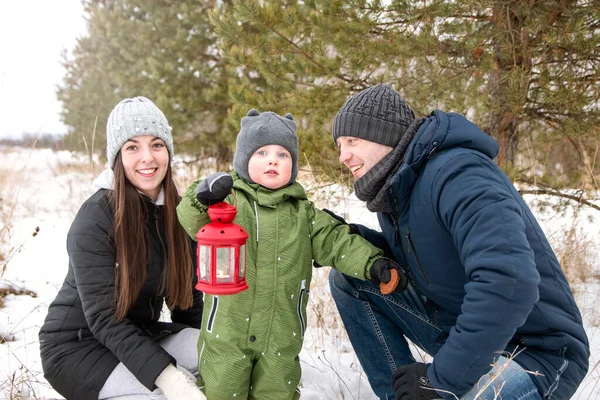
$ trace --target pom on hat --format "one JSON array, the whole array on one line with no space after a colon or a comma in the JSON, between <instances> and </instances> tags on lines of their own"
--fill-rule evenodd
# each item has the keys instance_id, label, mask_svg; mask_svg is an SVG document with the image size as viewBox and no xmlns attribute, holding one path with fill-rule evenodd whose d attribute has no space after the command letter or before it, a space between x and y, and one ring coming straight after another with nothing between
<instances>
[{"instance_id":1,"label":"pom on hat","mask_svg":"<svg viewBox=\"0 0 600 400\"><path fill-rule=\"evenodd\" d=\"M268 145L280 145L290 152L292 159L292 171L289 183L295 181L298 171L298 145L296 131L296 125L294 120L292 114L288 113L283 117L270 111L261 113L252 108L241 121L241 128L236 139L236 150L234 156L233 163L234 169L241 178L250 183L255 183L250 177L248 171L248 163L250 158L258 148Z\"/></svg>"},{"instance_id":2,"label":"pom on hat","mask_svg":"<svg viewBox=\"0 0 600 400\"><path fill-rule=\"evenodd\" d=\"M169 152L171 161L174 156L173 142L171 131L168 121L164 114L152 101L145 97L140 96L133 98L125 99L118 103L111 112L107 121L107 158L109 167L113 170L116 157L122 146L130 139L137 136L151 135L162 139L165 143Z\"/></svg>"},{"instance_id":3,"label":"pom on hat","mask_svg":"<svg viewBox=\"0 0 600 400\"><path fill-rule=\"evenodd\" d=\"M383 84L377 84L358 93L348 99L333 119L332 137L334 141L341 136L357 137L387 146L394 147L399 143L406 130L415 119L414 112L398 92L390 86Z\"/></svg>"}]
</instances>

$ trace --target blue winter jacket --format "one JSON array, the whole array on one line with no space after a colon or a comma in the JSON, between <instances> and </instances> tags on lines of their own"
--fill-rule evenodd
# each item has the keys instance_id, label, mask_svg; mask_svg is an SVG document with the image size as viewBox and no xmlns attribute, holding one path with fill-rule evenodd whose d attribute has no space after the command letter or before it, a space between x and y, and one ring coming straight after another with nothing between
<instances>
[{"instance_id":1,"label":"blue winter jacket","mask_svg":"<svg viewBox=\"0 0 600 400\"><path fill-rule=\"evenodd\" d=\"M589 346L580 313L558 261L542 230L528 207L507 177L493 161L498 152L497 142L461 115L434 111L422 124L408 148L403 161L386 190L387 198L394 211L390 213L377 213L382 232L364 229L362 235L378 246L392 251L396 259L406 266L413 284L428 299L427 304L435 322L449 336L427 371L433 387L460 395L472 388L481 376L488 372L493 361L502 351L511 352L524 350L514 358L527 371L539 371L542 375L532 376L543 398L567 399L572 396L588 370Z\"/></svg>"}]
</instances>

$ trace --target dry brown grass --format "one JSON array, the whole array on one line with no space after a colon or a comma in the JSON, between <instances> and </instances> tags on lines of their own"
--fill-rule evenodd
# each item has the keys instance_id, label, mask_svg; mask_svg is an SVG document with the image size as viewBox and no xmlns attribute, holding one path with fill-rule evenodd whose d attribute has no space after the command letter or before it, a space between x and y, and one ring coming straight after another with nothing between
<instances>
[{"instance_id":1,"label":"dry brown grass","mask_svg":"<svg viewBox=\"0 0 600 400\"><path fill-rule=\"evenodd\" d=\"M41 386L50 387L43 377L41 372L30 371L24 364L21 364L19 368L9 376L4 381L0 381L0 395L3 399L10 400L53 400L46 397L41 397L37 392L37 388Z\"/></svg>"},{"instance_id":2,"label":"dry brown grass","mask_svg":"<svg viewBox=\"0 0 600 400\"><path fill-rule=\"evenodd\" d=\"M586 236L584 224L594 224L593 217L584 218L578 214L570 221L570 225L562 233L562 237L556 237L553 244L560 263L584 318L591 327L600 327L600 309L596 306L600 300L600 293L597 289L600 284L600 272L597 259L598 251L597 237Z\"/></svg>"},{"instance_id":3,"label":"dry brown grass","mask_svg":"<svg viewBox=\"0 0 600 400\"><path fill-rule=\"evenodd\" d=\"M597 262L595 255L594 242L584 234L579 217L572 221L571 227L564 232L564 238L557 244L556 253L564 272L568 280L571 284L587 283L595 281L600 281L600 275L595 266Z\"/></svg>"},{"instance_id":4,"label":"dry brown grass","mask_svg":"<svg viewBox=\"0 0 600 400\"><path fill-rule=\"evenodd\" d=\"M14 247L11 242L13 219L14 201L9 197L8 188L12 186L10 175L10 171L0 166L0 279L3 275L9 260L14 251Z\"/></svg>"}]
</instances>

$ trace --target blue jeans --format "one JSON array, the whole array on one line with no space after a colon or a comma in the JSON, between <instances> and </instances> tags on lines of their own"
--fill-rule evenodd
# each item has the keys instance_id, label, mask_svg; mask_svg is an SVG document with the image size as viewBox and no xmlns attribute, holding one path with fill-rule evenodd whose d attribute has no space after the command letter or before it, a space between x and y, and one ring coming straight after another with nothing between
<instances>
[{"instance_id":1,"label":"blue jeans","mask_svg":"<svg viewBox=\"0 0 600 400\"><path fill-rule=\"evenodd\" d=\"M401 294L384 295L371 283L346 276L332 269L329 278L331 292L351 342L373 390L380 399L394 399L391 383L392 372L400 366L416 362L408 345L407 338L429 355L434 356L445 343L447 335L433 323L425 308L424 300L411 285ZM531 376L514 361L499 357L491 371L482 377L477 385L467 393L460 397L463 400L479 399L484 400L500 398L497 391L503 399L520 400L537 400L541 398Z\"/></svg>"}]
</instances>

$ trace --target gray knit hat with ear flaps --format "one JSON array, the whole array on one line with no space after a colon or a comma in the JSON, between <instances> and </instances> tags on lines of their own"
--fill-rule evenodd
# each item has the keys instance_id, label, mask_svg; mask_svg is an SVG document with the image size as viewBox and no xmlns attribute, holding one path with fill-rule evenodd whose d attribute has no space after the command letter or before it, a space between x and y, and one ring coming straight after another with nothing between
<instances>
[{"instance_id":1,"label":"gray knit hat with ear flaps","mask_svg":"<svg viewBox=\"0 0 600 400\"><path fill-rule=\"evenodd\" d=\"M130 139L137 136L151 135L162 139L165 143L169 152L171 162L174 156L173 141L171 133L171 128L164 114L152 101L142 96L123 100L116 105L110 114L107 121L107 159L109 167L114 169L115 159L122 146Z\"/></svg>"},{"instance_id":2,"label":"gray knit hat with ear flaps","mask_svg":"<svg viewBox=\"0 0 600 400\"><path fill-rule=\"evenodd\" d=\"M296 130L296 125L294 120L292 114L286 113L283 117L273 112L267 112L259 113L256 109L251 109L241 121L241 128L236 140L236 150L234 155L233 164L234 169L241 178L250 183L255 183L250 177L248 171L248 163L250 158L258 148L268 145L280 145L290 152L292 159L292 171L289 183L294 182L297 176L298 170L298 146Z\"/></svg>"},{"instance_id":3,"label":"gray knit hat with ear flaps","mask_svg":"<svg viewBox=\"0 0 600 400\"><path fill-rule=\"evenodd\" d=\"M390 86L383 84L377 84L358 93L348 99L333 119L332 135L334 141L341 136L346 136L360 138L380 144L392 147L396 147L406 130L415 119L414 112L398 92Z\"/></svg>"}]
</instances>

